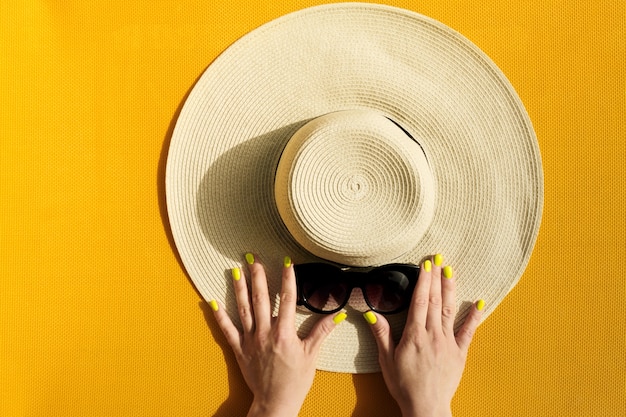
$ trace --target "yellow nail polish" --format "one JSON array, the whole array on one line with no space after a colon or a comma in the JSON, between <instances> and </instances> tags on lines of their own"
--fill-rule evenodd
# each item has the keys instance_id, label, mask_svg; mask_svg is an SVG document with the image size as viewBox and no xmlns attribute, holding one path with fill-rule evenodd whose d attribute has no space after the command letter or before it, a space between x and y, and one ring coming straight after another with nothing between
<instances>
[{"instance_id":1,"label":"yellow nail polish","mask_svg":"<svg viewBox=\"0 0 626 417\"><path fill-rule=\"evenodd\" d=\"M342 322L347 318L347 314L345 312L341 312L337 314L334 316L333 321L335 324L338 324Z\"/></svg>"},{"instance_id":2,"label":"yellow nail polish","mask_svg":"<svg viewBox=\"0 0 626 417\"><path fill-rule=\"evenodd\" d=\"M285 256L284 259L284 266L285 268L289 268L291 266L292 262L290 257L289 256Z\"/></svg>"},{"instance_id":3,"label":"yellow nail polish","mask_svg":"<svg viewBox=\"0 0 626 417\"><path fill-rule=\"evenodd\" d=\"M431 272L432 266L432 264L430 260L426 260L425 262L424 260L424 270L427 272Z\"/></svg>"},{"instance_id":4,"label":"yellow nail polish","mask_svg":"<svg viewBox=\"0 0 626 417\"><path fill-rule=\"evenodd\" d=\"M241 277L241 272L239 268L233 268L231 271L233 279L236 281L239 281Z\"/></svg>"},{"instance_id":5,"label":"yellow nail polish","mask_svg":"<svg viewBox=\"0 0 626 417\"><path fill-rule=\"evenodd\" d=\"M444 277L448 279L452 278L453 274L453 270L451 266L445 266L443 269L443 273Z\"/></svg>"},{"instance_id":6,"label":"yellow nail polish","mask_svg":"<svg viewBox=\"0 0 626 417\"><path fill-rule=\"evenodd\" d=\"M219 307L216 301L217 300L211 300L210 302L209 300L209 305L214 312L218 311Z\"/></svg>"},{"instance_id":7,"label":"yellow nail polish","mask_svg":"<svg viewBox=\"0 0 626 417\"><path fill-rule=\"evenodd\" d=\"M255 260L254 255L251 253L246 253L245 256L246 262L250 265L254 264Z\"/></svg>"},{"instance_id":8,"label":"yellow nail polish","mask_svg":"<svg viewBox=\"0 0 626 417\"><path fill-rule=\"evenodd\" d=\"M377 318L375 314L371 311L368 311L364 313L363 316L367 323L368 323L371 325L375 324L377 322Z\"/></svg>"},{"instance_id":9,"label":"yellow nail polish","mask_svg":"<svg viewBox=\"0 0 626 417\"><path fill-rule=\"evenodd\" d=\"M441 266L443 263L443 256L440 254L436 254L434 257L434 262L435 266Z\"/></svg>"},{"instance_id":10,"label":"yellow nail polish","mask_svg":"<svg viewBox=\"0 0 626 417\"><path fill-rule=\"evenodd\" d=\"M476 305L476 309L480 311L483 310L483 309L485 305L485 301L482 299L481 299L477 301Z\"/></svg>"}]
</instances>

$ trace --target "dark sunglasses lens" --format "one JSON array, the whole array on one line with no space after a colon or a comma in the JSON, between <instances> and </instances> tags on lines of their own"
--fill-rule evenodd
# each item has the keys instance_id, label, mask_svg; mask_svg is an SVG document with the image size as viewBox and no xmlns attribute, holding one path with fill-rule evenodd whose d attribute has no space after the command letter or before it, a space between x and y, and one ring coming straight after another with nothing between
<instances>
[{"instance_id":1,"label":"dark sunglasses lens","mask_svg":"<svg viewBox=\"0 0 626 417\"><path fill-rule=\"evenodd\" d=\"M412 293L413 285L410 278L405 273L398 271L377 271L374 276L371 282L365 285L365 296L367 301L373 309L381 313L397 311L409 303Z\"/></svg>"},{"instance_id":2,"label":"dark sunglasses lens","mask_svg":"<svg viewBox=\"0 0 626 417\"><path fill-rule=\"evenodd\" d=\"M332 311L337 309L344 303L348 293L346 286L342 284L338 285L335 283L321 283L317 285L308 285L303 292L306 300L309 305L321 311Z\"/></svg>"},{"instance_id":3,"label":"dark sunglasses lens","mask_svg":"<svg viewBox=\"0 0 626 417\"><path fill-rule=\"evenodd\" d=\"M344 304L349 294L348 288L345 284L340 282L341 276L339 270L331 265L323 264L305 264L301 265L296 265L295 271L299 288L302 296L308 305L322 311L332 311L337 309Z\"/></svg>"}]
</instances>

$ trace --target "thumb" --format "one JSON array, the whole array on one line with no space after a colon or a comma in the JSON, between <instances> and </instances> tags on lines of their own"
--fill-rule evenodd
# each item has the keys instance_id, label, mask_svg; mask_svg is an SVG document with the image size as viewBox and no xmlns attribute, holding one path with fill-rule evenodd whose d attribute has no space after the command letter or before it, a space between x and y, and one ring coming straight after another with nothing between
<instances>
[{"instance_id":1,"label":"thumb","mask_svg":"<svg viewBox=\"0 0 626 417\"><path fill-rule=\"evenodd\" d=\"M474 334L481 320L483 308L485 304L484 300L479 300L474 305L465 319L463 324L456 335L457 346L467 353Z\"/></svg>"},{"instance_id":2,"label":"thumb","mask_svg":"<svg viewBox=\"0 0 626 417\"><path fill-rule=\"evenodd\" d=\"M381 368L383 365L383 361L387 361L387 359L392 358L394 353L395 347L389 324L385 317L372 311L368 311L363 314L365 321L369 324L378 347L379 355L379 360L381 363Z\"/></svg>"},{"instance_id":3,"label":"thumb","mask_svg":"<svg viewBox=\"0 0 626 417\"><path fill-rule=\"evenodd\" d=\"M303 340L310 348L312 352L317 353L326 337L332 332L337 325L346 319L347 315L346 313L342 311L334 315L327 315L320 319L314 326L308 335Z\"/></svg>"}]
</instances>

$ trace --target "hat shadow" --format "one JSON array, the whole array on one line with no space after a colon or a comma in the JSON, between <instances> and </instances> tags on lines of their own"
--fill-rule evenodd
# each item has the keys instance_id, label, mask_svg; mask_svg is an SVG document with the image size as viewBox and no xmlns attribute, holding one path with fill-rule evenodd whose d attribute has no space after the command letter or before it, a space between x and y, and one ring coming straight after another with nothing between
<instances>
[{"instance_id":1,"label":"hat shadow","mask_svg":"<svg viewBox=\"0 0 626 417\"><path fill-rule=\"evenodd\" d=\"M166 172L168 156L171 142L174 130L181 112L190 94L202 75L202 73L196 77L196 78L184 95L173 113L163 139L157 167L157 191L158 205L163 228L167 238L168 243L173 253L178 264L200 298L202 296L193 283L187 272L181 257L176 246L168 215L166 191L165 182L166 184Z\"/></svg>"},{"instance_id":2,"label":"hat shadow","mask_svg":"<svg viewBox=\"0 0 626 417\"><path fill-rule=\"evenodd\" d=\"M224 153L209 168L202 177L197 195L196 213L203 235L219 252L236 262L240 261L242 242L247 251L256 249L261 254L269 239L263 235L270 223L259 226L245 207L255 207L262 201L274 201L261 195L268 189L273 193L273 178L282 150L293 133L311 119L306 119L250 139ZM173 114L163 139L157 167L157 193L159 212L168 243L177 262L198 295L202 298L202 295L189 275L177 247L171 227L167 206L166 181L166 172L169 151L174 131L185 102L202 74L200 74L185 94ZM287 240L288 246L294 248L293 255L303 251L287 232L286 227L282 227L267 237ZM225 187L221 185L215 186L218 177L217 173L225 173L237 173L236 177L242 179L238 184L233 181ZM250 176L254 166L272 173L262 184L257 183L259 179ZM261 214L279 218L277 208L266 204ZM203 215L215 209L219 209L221 218L215 221ZM258 229L262 229L261 233L253 233ZM282 221L273 223L283 226ZM220 195L224 198L213 198ZM246 176L249 181L243 181ZM271 183L266 180L271 177Z\"/></svg>"},{"instance_id":3,"label":"hat shadow","mask_svg":"<svg viewBox=\"0 0 626 417\"><path fill-rule=\"evenodd\" d=\"M214 250L227 258L238 262L244 252L251 251L263 255L268 266L272 263L282 264L282 258L286 253L295 258L299 254L306 256L301 248L291 236L282 221L274 200L274 181L276 169L284 148L293 134L309 120L302 120L256 137L251 138L227 150L212 163L202 177L197 191L196 204L196 216L204 237ZM280 259L269 259L276 254Z\"/></svg>"}]
</instances>

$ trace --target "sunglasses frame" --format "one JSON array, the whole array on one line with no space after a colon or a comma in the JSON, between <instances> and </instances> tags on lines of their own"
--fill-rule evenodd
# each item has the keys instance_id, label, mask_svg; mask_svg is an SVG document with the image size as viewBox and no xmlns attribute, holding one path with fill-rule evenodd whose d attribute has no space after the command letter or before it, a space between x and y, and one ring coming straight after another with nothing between
<instances>
[{"instance_id":1,"label":"sunglasses frame","mask_svg":"<svg viewBox=\"0 0 626 417\"><path fill-rule=\"evenodd\" d=\"M303 306L314 313L323 314L332 314L339 311L345 307L349 301L353 290L360 287L365 302L371 310L384 315L396 314L408 308L410 304L413 292L419 278L420 269L419 265L398 263L388 264L377 267L356 268L340 266L331 263L315 262L314 263L294 264L294 270L296 278L297 294L297 305ZM303 293L303 285L302 280L298 278L298 270L308 266L322 266L326 268L332 268L336 273L336 277L341 279L340 283L347 285L347 294L345 300L337 307L331 310L322 310L311 305ZM401 306L391 311L382 311L371 304L365 288L367 284L373 283L377 282L373 274L381 271L393 271L402 273L408 278L410 283L406 290L409 295ZM414 271L414 275L405 273L407 269Z\"/></svg>"}]
</instances>

